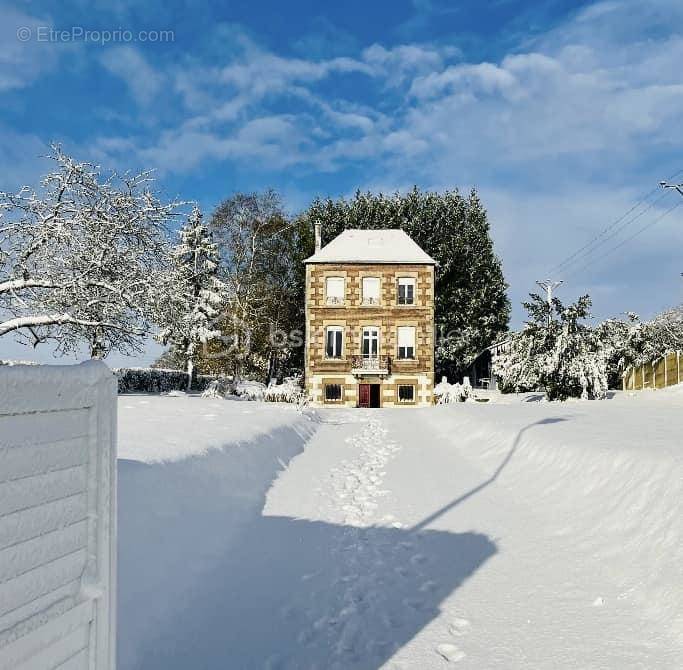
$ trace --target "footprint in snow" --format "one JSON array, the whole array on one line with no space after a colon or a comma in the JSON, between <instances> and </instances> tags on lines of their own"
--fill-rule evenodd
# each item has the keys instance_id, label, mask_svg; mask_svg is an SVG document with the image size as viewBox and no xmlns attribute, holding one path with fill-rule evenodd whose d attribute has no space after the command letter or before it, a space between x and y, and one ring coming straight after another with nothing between
<instances>
[{"instance_id":1,"label":"footprint in snow","mask_svg":"<svg viewBox=\"0 0 683 670\"><path fill-rule=\"evenodd\" d=\"M463 659L466 655L460 648L455 645L448 643L438 644L435 651L448 662L458 662Z\"/></svg>"},{"instance_id":2,"label":"footprint in snow","mask_svg":"<svg viewBox=\"0 0 683 670\"><path fill-rule=\"evenodd\" d=\"M450 622L449 627L449 631L452 635L457 636L461 636L465 635L468 631L470 627L470 623L467 619L461 618L455 618Z\"/></svg>"}]
</instances>

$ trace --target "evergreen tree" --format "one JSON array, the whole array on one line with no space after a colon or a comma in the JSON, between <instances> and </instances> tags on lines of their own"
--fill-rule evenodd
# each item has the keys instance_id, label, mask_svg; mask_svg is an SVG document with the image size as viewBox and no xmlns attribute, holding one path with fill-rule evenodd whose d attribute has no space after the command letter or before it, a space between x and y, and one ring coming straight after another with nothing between
<instances>
[{"instance_id":1,"label":"evergreen tree","mask_svg":"<svg viewBox=\"0 0 683 670\"><path fill-rule=\"evenodd\" d=\"M608 387L607 362L611 352L604 344L597 329L593 329L583 321L589 317L591 301L588 295L582 296L574 304L566 306L556 297L551 304L536 294L530 294L530 302L523 303L530 316L522 331L512 336L508 352L497 357L494 363L494 372L501 380L501 389L505 392L521 392L541 387L545 389L549 400L565 400L571 397L587 399L604 397Z\"/></svg>"},{"instance_id":2,"label":"evergreen tree","mask_svg":"<svg viewBox=\"0 0 683 670\"><path fill-rule=\"evenodd\" d=\"M175 357L183 361L188 375L188 390L192 387L195 371L195 362L202 346L220 337L222 333L216 327L224 301L224 287L218 278L218 251L210 232L204 224L201 211L196 206L179 233L179 242L172 250L173 266L169 280L170 288L163 327L158 337L163 344L170 344Z\"/></svg>"},{"instance_id":3,"label":"evergreen tree","mask_svg":"<svg viewBox=\"0 0 683 670\"><path fill-rule=\"evenodd\" d=\"M322 223L323 245L348 228L374 229L401 228L436 261L435 314L437 332L436 355L437 374L458 375L478 353L498 339L507 329L510 307L500 261L494 253L486 211L474 189L466 198L457 191L424 192L415 187L406 194L387 195L357 192L351 200L337 199L316 200L298 219L309 227L316 222ZM312 240L307 237L308 251L312 253ZM303 281L299 298L303 302Z\"/></svg>"}]
</instances>

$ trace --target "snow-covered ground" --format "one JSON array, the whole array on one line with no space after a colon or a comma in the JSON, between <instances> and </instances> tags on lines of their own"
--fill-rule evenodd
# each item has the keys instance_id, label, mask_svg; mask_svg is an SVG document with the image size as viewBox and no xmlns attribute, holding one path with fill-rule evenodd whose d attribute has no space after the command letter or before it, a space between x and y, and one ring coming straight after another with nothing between
<instances>
[{"instance_id":1,"label":"snow-covered ground","mask_svg":"<svg viewBox=\"0 0 683 670\"><path fill-rule=\"evenodd\" d=\"M537 402L469 403L421 409L297 411L292 406L183 397L122 396L119 401L119 669L182 670L189 668L355 669L506 668L680 668L683 650L683 391L673 390L631 396L620 394L608 401L558 404Z\"/></svg>"}]
</instances>

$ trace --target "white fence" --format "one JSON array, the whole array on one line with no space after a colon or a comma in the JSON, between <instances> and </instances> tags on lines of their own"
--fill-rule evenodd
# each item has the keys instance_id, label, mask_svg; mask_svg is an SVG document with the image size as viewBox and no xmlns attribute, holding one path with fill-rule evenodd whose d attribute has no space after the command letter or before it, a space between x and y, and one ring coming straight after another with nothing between
<instances>
[{"instance_id":1,"label":"white fence","mask_svg":"<svg viewBox=\"0 0 683 670\"><path fill-rule=\"evenodd\" d=\"M0 670L115 670L115 580L116 534L115 497L116 379L103 363L86 363L75 366L0 367Z\"/></svg>"}]
</instances>

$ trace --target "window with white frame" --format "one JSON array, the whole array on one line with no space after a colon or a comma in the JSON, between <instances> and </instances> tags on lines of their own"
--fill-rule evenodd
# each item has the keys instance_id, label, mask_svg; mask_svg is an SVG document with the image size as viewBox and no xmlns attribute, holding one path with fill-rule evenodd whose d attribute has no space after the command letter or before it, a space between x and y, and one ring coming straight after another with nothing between
<instances>
[{"instance_id":1,"label":"window with white frame","mask_svg":"<svg viewBox=\"0 0 683 670\"><path fill-rule=\"evenodd\" d=\"M398 329L398 359L415 359L415 327L411 326L400 326Z\"/></svg>"},{"instance_id":2,"label":"window with white frame","mask_svg":"<svg viewBox=\"0 0 683 670\"><path fill-rule=\"evenodd\" d=\"M326 301L328 305L342 304L344 303L345 283L344 277L326 277Z\"/></svg>"},{"instance_id":3,"label":"window with white frame","mask_svg":"<svg viewBox=\"0 0 683 670\"><path fill-rule=\"evenodd\" d=\"M342 388L341 384L325 384L325 402L342 402Z\"/></svg>"},{"instance_id":4,"label":"window with white frame","mask_svg":"<svg viewBox=\"0 0 683 670\"><path fill-rule=\"evenodd\" d=\"M379 353L379 328L373 326L363 327L362 336L362 356L365 358L377 358Z\"/></svg>"},{"instance_id":5,"label":"window with white frame","mask_svg":"<svg viewBox=\"0 0 683 670\"><path fill-rule=\"evenodd\" d=\"M398 387L398 398L399 402L406 403L413 403L415 400L415 389L414 385L410 384L399 384Z\"/></svg>"},{"instance_id":6,"label":"window with white frame","mask_svg":"<svg viewBox=\"0 0 683 670\"><path fill-rule=\"evenodd\" d=\"M364 305L375 305L379 304L380 298L380 277L363 277L362 282L362 301Z\"/></svg>"},{"instance_id":7,"label":"window with white frame","mask_svg":"<svg viewBox=\"0 0 683 670\"><path fill-rule=\"evenodd\" d=\"M402 277L398 279L398 305L413 305L415 301L415 286L416 282L414 277Z\"/></svg>"},{"instance_id":8,"label":"window with white frame","mask_svg":"<svg viewBox=\"0 0 683 670\"><path fill-rule=\"evenodd\" d=\"M327 358L342 358L343 342L343 327L339 326L328 326L326 330L326 345L325 354Z\"/></svg>"}]
</instances>

